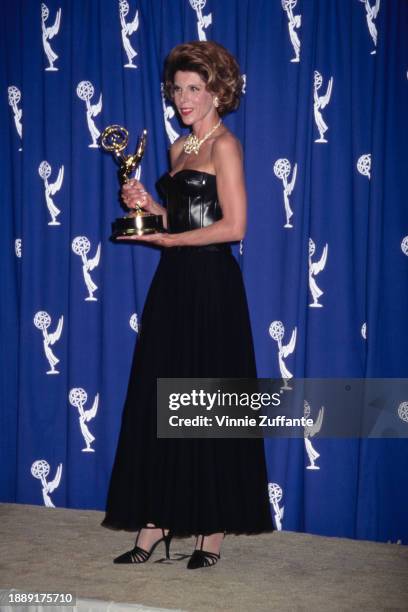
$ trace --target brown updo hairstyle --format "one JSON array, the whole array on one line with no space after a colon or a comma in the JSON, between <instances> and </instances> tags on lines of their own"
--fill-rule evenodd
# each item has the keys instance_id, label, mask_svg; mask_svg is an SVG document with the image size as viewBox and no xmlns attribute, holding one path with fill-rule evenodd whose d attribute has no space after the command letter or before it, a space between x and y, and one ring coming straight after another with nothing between
<instances>
[{"instance_id":1,"label":"brown updo hairstyle","mask_svg":"<svg viewBox=\"0 0 408 612\"><path fill-rule=\"evenodd\" d=\"M221 45L212 41L195 41L178 45L172 49L165 62L164 73L164 91L167 98L173 101L173 94L174 76L177 71L189 71L198 73L206 84L206 89L217 96L219 100L218 113L223 115L238 108L243 82L238 64L234 57Z\"/></svg>"}]
</instances>

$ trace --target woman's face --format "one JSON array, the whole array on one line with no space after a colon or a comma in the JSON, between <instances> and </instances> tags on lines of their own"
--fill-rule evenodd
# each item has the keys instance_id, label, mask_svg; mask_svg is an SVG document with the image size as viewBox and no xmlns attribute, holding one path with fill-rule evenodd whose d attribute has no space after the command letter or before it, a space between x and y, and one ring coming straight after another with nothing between
<instances>
[{"instance_id":1,"label":"woman's face","mask_svg":"<svg viewBox=\"0 0 408 612\"><path fill-rule=\"evenodd\" d=\"M213 102L214 95L207 91L205 82L198 73L187 71L177 71L174 76L173 95L174 103L183 121L187 125L192 125L205 119L215 119L218 115Z\"/></svg>"}]
</instances>

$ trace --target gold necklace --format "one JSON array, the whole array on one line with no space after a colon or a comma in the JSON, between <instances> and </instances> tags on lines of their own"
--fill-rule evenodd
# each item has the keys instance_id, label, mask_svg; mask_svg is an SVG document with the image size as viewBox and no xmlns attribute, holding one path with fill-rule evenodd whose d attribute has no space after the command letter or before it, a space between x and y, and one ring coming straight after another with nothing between
<instances>
[{"instance_id":1,"label":"gold necklace","mask_svg":"<svg viewBox=\"0 0 408 612\"><path fill-rule=\"evenodd\" d=\"M201 139L198 139L197 136L192 133L189 134L184 143L183 148L184 152L189 155L193 152L198 155L201 146L213 133L221 124L222 120L220 119L218 123Z\"/></svg>"}]
</instances>

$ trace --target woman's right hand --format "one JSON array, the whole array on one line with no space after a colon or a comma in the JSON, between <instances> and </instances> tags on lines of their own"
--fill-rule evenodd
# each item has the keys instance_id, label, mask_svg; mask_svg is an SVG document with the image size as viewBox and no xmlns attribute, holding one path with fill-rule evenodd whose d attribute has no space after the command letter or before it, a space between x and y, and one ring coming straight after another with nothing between
<instances>
[{"instance_id":1,"label":"woman's right hand","mask_svg":"<svg viewBox=\"0 0 408 612\"><path fill-rule=\"evenodd\" d=\"M144 185L139 181L135 179L132 179L123 184L121 191L121 196L124 203L131 209L135 209L139 207L147 212L153 212L154 206L154 201L152 197L145 189Z\"/></svg>"}]
</instances>

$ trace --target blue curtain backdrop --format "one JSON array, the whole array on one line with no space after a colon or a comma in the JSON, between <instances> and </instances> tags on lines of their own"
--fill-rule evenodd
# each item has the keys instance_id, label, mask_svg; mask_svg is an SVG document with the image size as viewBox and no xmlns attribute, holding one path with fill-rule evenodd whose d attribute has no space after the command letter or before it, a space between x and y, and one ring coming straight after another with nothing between
<instances>
[{"instance_id":1,"label":"blue curtain backdrop","mask_svg":"<svg viewBox=\"0 0 408 612\"><path fill-rule=\"evenodd\" d=\"M408 3L403 0L127 0L5 0L1 13L0 113L1 255L1 352L0 491L1 501L99 509L104 505L140 313L160 253L151 248L109 243L110 222L120 214L116 173L112 159L98 148L97 137L104 127L115 122L130 129L132 149L143 127L148 129L148 145L141 169L141 180L155 194L155 181L167 168L168 143L184 131L160 92L163 58L179 42L198 39L218 40L236 55L247 81L240 109L225 121L243 142L249 205L249 225L246 239L235 251L245 275L260 377L406 377L408 370L408 185L407 181L408 103ZM338 536L408 542L408 440L315 440L266 441L271 512L278 528ZM408 398L396 398L395 410L406 402ZM320 406L309 407L316 418Z\"/></svg>"}]
</instances>

